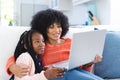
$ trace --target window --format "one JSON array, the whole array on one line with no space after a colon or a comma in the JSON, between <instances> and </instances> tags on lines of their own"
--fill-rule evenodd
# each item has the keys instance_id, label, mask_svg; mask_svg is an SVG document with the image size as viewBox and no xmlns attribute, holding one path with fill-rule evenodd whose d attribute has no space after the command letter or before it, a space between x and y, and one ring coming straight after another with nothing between
<instances>
[{"instance_id":1,"label":"window","mask_svg":"<svg viewBox=\"0 0 120 80\"><path fill-rule=\"evenodd\" d=\"M1 7L0 5L1 9L1 12L0 10L1 14L0 17L1 15L1 22L0 22L2 26L12 26L13 24L13 19L14 15L13 17L14 13L14 0L1 0Z\"/></svg>"}]
</instances>

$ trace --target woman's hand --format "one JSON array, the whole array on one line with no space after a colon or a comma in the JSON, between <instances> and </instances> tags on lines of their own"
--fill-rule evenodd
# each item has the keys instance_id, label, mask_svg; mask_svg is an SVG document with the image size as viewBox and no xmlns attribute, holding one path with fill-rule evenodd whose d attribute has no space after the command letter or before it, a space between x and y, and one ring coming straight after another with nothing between
<instances>
[{"instance_id":1,"label":"woman's hand","mask_svg":"<svg viewBox=\"0 0 120 80\"><path fill-rule=\"evenodd\" d=\"M102 59L102 57L97 54L94 59L95 60L87 64L83 65L85 69L86 68L87 68L98 62L100 62Z\"/></svg>"},{"instance_id":2,"label":"woman's hand","mask_svg":"<svg viewBox=\"0 0 120 80\"><path fill-rule=\"evenodd\" d=\"M20 78L28 74L29 70L29 66L25 65L26 64L22 64L16 65L18 64L14 64L10 66L9 70L16 76Z\"/></svg>"},{"instance_id":3,"label":"woman's hand","mask_svg":"<svg viewBox=\"0 0 120 80\"><path fill-rule=\"evenodd\" d=\"M65 74L64 70L66 70L64 68L60 68L52 67L54 68L50 68L45 71L44 74L45 75L47 79L55 78L59 78L63 77L64 73Z\"/></svg>"},{"instance_id":4,"label":"woman's hand","mask_svg":"<svg viewBox=\"0 0 120 80\"><path fill-rule=\"evenodd\" d=\"M97 54L95 57L94 61L93 62L94 64L102 61L102 56L101 56Z\"/></svg>"}]
</instances>

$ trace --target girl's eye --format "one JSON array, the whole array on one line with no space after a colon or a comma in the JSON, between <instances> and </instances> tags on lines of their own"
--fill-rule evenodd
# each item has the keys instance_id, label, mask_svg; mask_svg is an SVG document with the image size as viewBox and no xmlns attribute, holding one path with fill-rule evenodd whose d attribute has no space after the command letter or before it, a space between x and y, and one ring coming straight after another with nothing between
<instances>
[{"instance_id":1,"label":"girl's eye","mask_svg":"<svg viewBox=\"0 0 120 80\"><path fill-rule=\"evenodd\" d=\"M35 43L39 43L39 41L35 41Z\"/></svg>"},{"instance_id":2,"label":"girl's eye","mask_svg":"<svg viewBox=\"0 0 120 80\"><path fill-rule=\"evenodd\" d=\"M43 39L42 42L45 42Z\"/></svg>"}]
</instances>

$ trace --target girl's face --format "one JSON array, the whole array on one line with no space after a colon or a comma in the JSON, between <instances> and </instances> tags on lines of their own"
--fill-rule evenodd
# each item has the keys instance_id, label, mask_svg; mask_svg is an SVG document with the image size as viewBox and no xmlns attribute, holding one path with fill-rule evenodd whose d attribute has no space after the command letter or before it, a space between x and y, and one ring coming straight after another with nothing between
<instances>
[{"instance_id":1,"label":"girl's face","mask_svg":"<svg viewBox=\"0 0 120 80\"><path fill-rule=\"evenodd\" d=\"M55 41L59 40L62 32L62 28L60 24L56 23L55 23L51 25L50 25L48 29L47 30L48 41L50 42L51 41Z\"/></svg>"},{"instance_id":2,"label":"girl's face","mask_svg":"<svg viewBox=\"0 0 120 80\"><path fill-rule=\"evenodd\" d=\"M45 45L43 37L41 34L36 32L37 33L33 33L32 38L33 50L34 48L35 53L39 54L43 54L44 52Z\"/></svg>"}]
</instances>

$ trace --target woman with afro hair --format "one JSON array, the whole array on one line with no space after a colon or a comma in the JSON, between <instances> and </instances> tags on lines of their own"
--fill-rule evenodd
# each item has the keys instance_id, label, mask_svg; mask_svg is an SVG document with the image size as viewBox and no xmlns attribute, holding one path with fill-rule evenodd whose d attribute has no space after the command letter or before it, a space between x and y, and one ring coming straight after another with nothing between
<instances>
[{"instance_id":1,"label":"woman with afro hair","mask_svg":"<svg viewBox=\"0 0 120 80\"><path fill-rule=\"evenodd\" d=\"M65 61L69 59L70 50L71 40L70 38L64 38L69 29L69 24L67 16L62 13L62 12L55 10L51 9L47 9L39 12L34 15L32 20L31 23L31 29L36 30L42 34L44 38L45 42L45 50L43 55L42 56L42 62L45 68L46 65L47 67L52 66L52 68L57 68L54 65L55 63ZM49 80L103 80L103 79L95 75L88 71L91 71L92 67L93 64L98 62L101 61L101 57L98 55L97 54L93 62L79 67L68 71L63 72L64 68L55 76L57 77ZM8 70L14 74L16 73L16 71L21 75L23 74L17 71L18 68L19 67L14 64L13 63L7 67L7 71ZM13 70L13 68L16 68L16 70ZM10 61L7 62L10 63Z\"/></svg>"}]
</instances>

